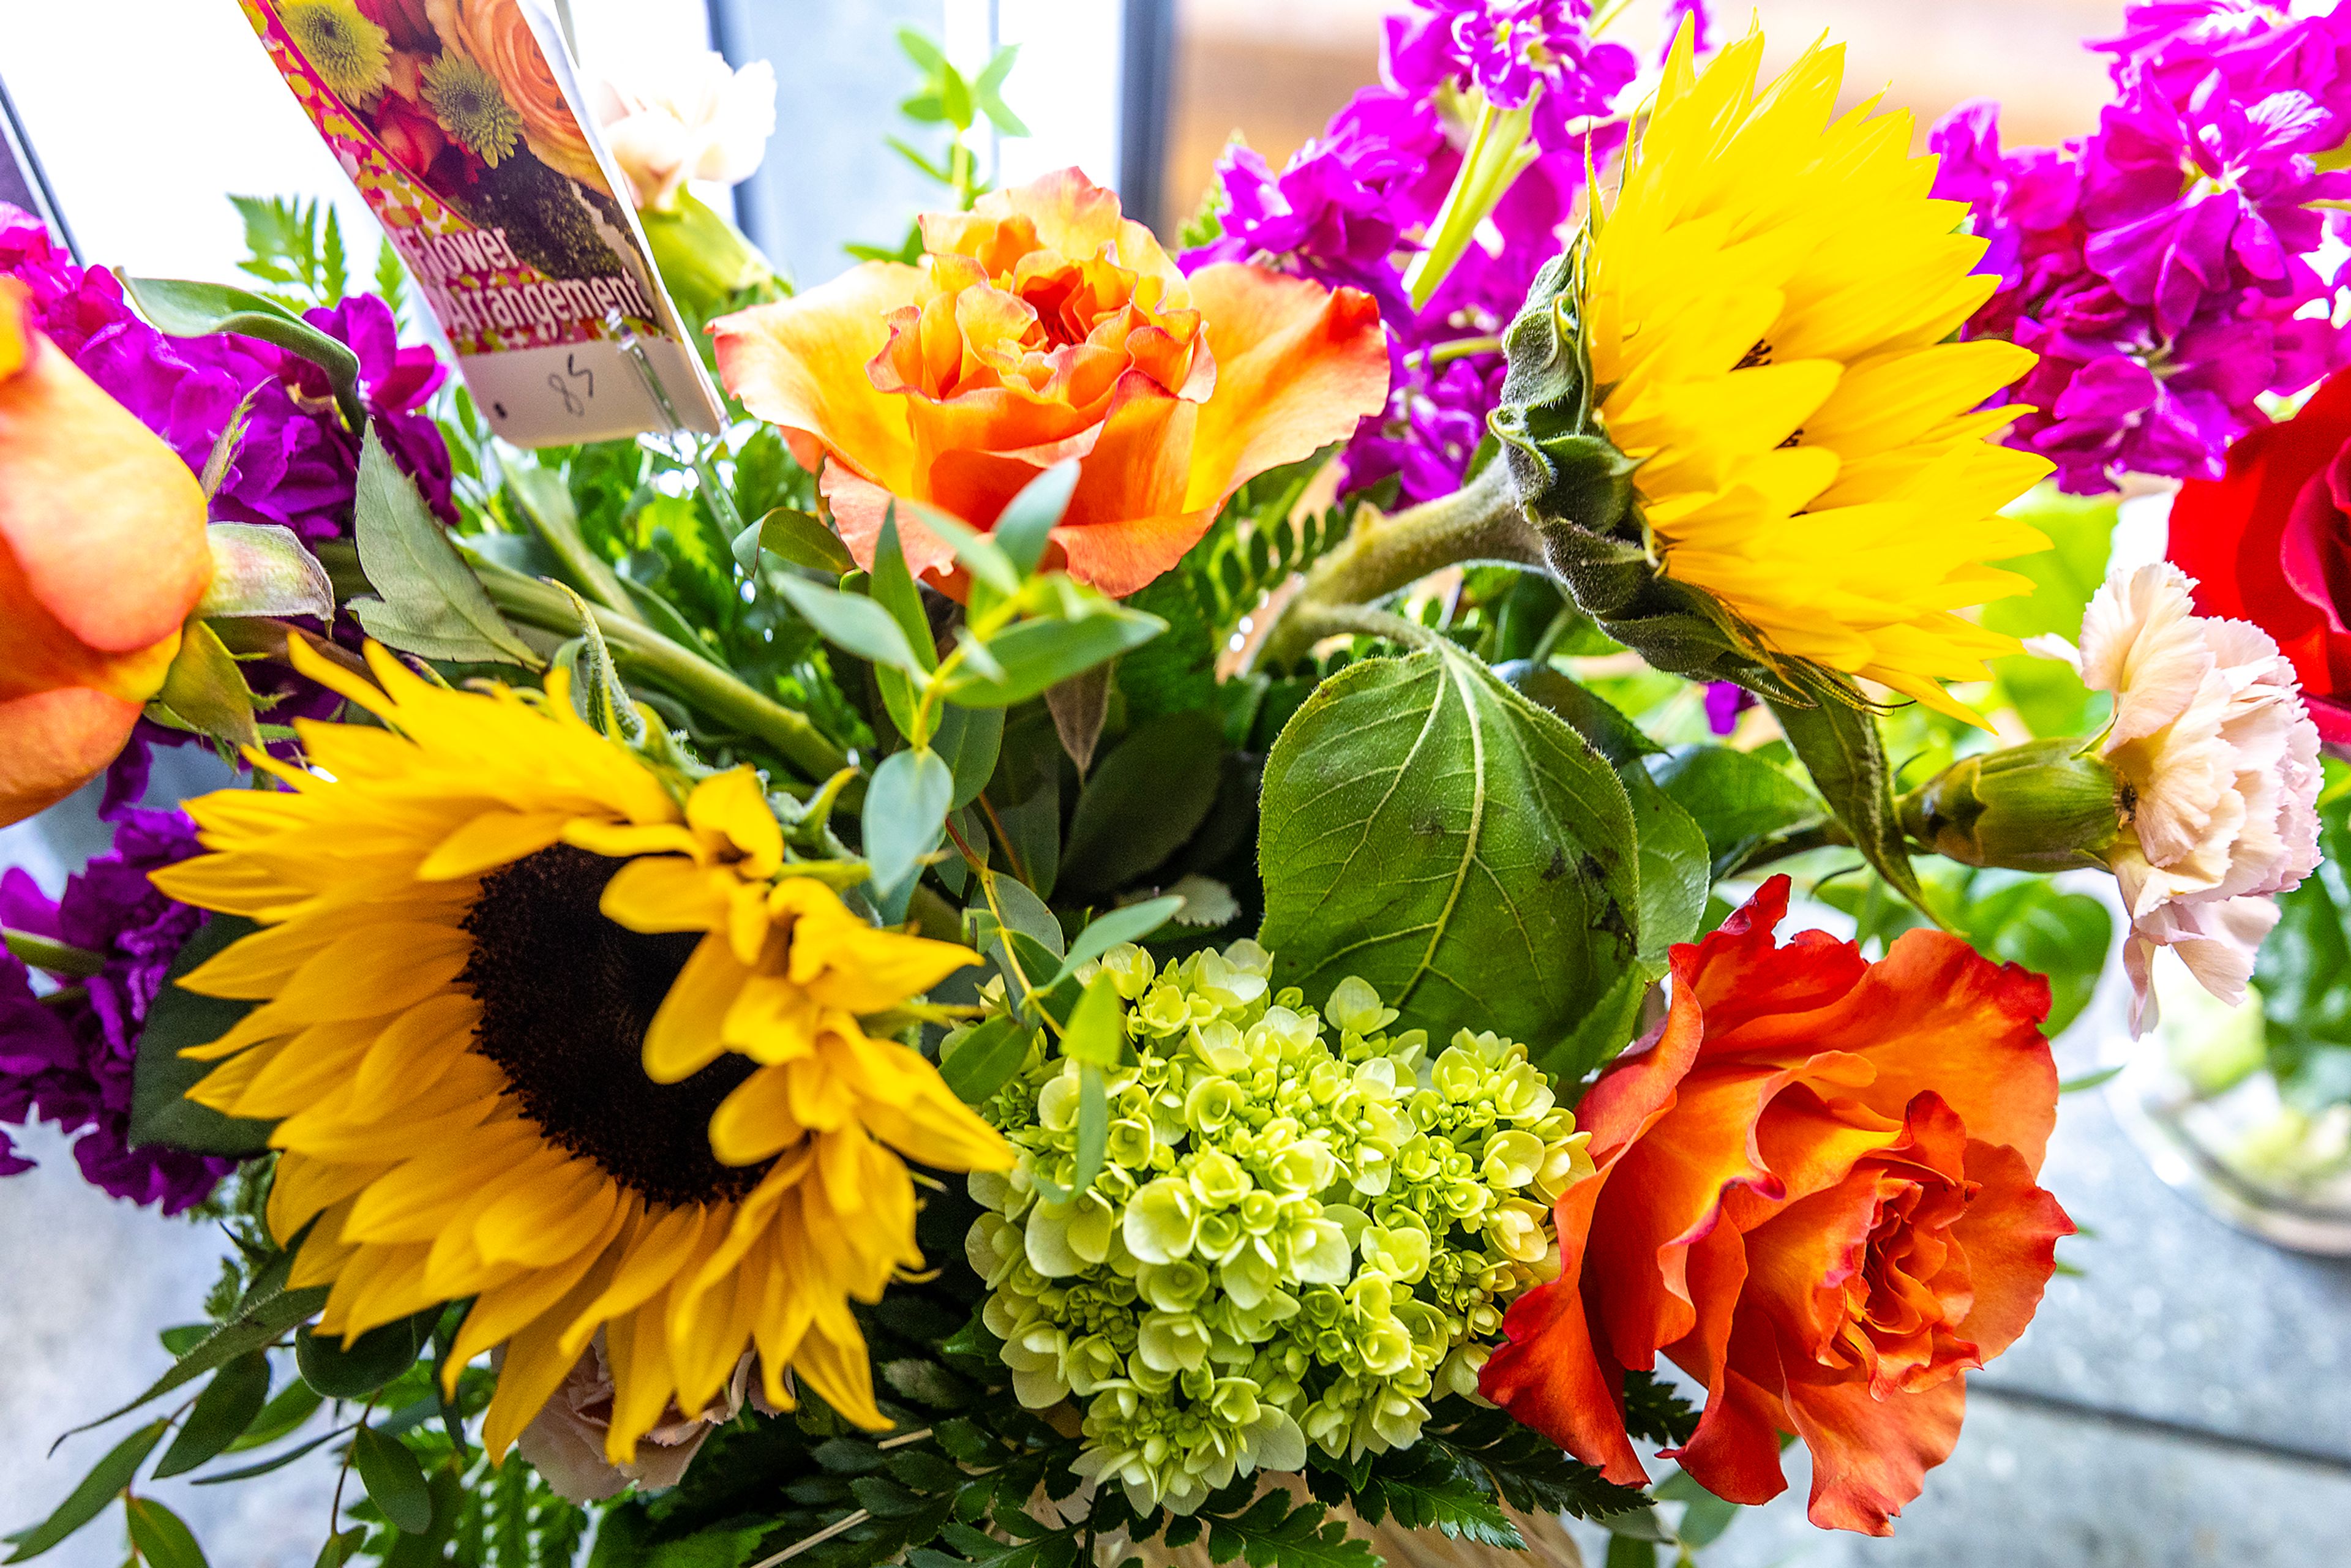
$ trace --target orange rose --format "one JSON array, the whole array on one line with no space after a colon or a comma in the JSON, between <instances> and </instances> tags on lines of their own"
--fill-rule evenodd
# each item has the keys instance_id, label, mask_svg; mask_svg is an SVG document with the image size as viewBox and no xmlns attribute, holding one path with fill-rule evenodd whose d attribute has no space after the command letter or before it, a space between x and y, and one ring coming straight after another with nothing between
<instances>
[{"instance_id":1,"label":"orange rose","mask_svg":"<svg viewBox=\"0 0 2351 1568\"><path fill-rule=\"evenodd\" d=\"M1210 265L1186 279L1144 225L1123 218L1117 198L1071 168L981 199L972 213L925 214L923 265L868 263L818 288L715 323L721 377L752 413L781 427L804 465L824 465L821 487L841 538L869 570L890 497L925 502L984 529L992 527L1008 499L1047 466L1074 456L1081 474L1051 559L1113 596L1134 592L1175 564L1244 480L1343 438L1385 403L1388 362L1379 316L1370 297L1236 264ZM958 594L962 577L946 543L903 515L897 519L910 567Z\"/></svg>"},{"instance_id":2,"label":"orange rose","mask_svg":"<svg viewBox=\"0 0 2351 1568\"><path fill-rule=\"evenodd\" d=\"M1760 1503L1783 1490L1778 1434L1800 1435L1813 1455L1813 1522L1880 1534L1957 1442L1966 1373L2005 1350L2032 1318L2071 1222L2035 1179L2055 1114L2057 1079L2041 1024L2050 1001L2043 978L1981 958L1956 936L1921 930L1903 935L1879 963L1817 930L1776 944L1790 880L1777 875L1712 936L1674 949L1671 1012L1646 1048L1610 1065L1575 1108L1598 1171L1557 1202L1562 1276L1514 1302L1480 1385L1484 1394L1617 1481L1644 1480L1620 1409L1624 1369L1653 1367L1659 1351L1708 1387L1705 1410L1691 1441L1668 1454L1707 1489L1733 1502Z\"/></svg>"},{"instance_id":3,"label":"orange rose","mask_svg":"<svg viewBox=\"0 0 2351 1568\"><path fill-rule=\"evenodd\" d=\"M64 797L103 768L123 747L145 701L159 689L180 643L182 625L202 598L212 575L204 496L182 459L31 327L21 285L0 278L0 825L21 820Z\"/></svg>"},{"instance_id":4,"label":"orange rose","mask_svg":"<svg viewBox=\"0 0 2351 1568\"><path fill-rule=\"evenodd\" d=\"M490 74L522 122L524 139L534 155L552 169L607 194L611 193L587 138L517 0L426 0L429 17L445 44L461 48Z\"/></svg>"}]
</instances>

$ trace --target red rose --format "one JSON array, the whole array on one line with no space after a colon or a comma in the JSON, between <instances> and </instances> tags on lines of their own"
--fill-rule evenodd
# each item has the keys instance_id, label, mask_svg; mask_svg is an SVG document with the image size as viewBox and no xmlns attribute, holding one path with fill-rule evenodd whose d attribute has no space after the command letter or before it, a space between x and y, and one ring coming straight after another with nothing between
<instances>
[{"instance_id":1,"label":"red rose","mask_svg":"<svg viewBox=\"0 0 2351 1568\"><path fill-rule=\"evenodd\" d=\"M396 94L386 93L372 118L376 137L387 153L422 180L450 141L442 127L429 114Z\"/></svg>"},{"instance_id":2,"label":"red rose","mask_svg":"<svg viewBox=\"0 0 2351 1568\"><path fill-rule=\"evenodd\" d=\"M396 49L434 55L443 47L430 19L427 0L355 0L359 10L370 20L384 28Z\"/></svg>"},{"instance_id":3,"label":"red rose","mask_svg":"<svg viewBox=\"0 0 2351 1568\"><path fill-rule=\"evenodd\" d=\"M1954 936L1914 930L1873 965L1851 944L1813 930L1777 944L1790 879L1776 875L1713 936L1674 950L1670 1015L1645 1048L1611 1064L1574 1109L1597 1169L1556 1203L1562 1274L1513 1303L1480 1383L1484 1395L1621 1483L1646 1480L1621 1415L1624 1370L1653 1368L1659 1352L1707 1385L1706 1409L1691 1441L1668 1456L1719 1497L1758 1504L1783 1490L1779 1434L1798 1434L1812 1452L1813 1522L1880 1534L1957 1442L1966 1374L2007 1348L2032 1318L2071 1222L2035 1179L2055 1114L2057 1079L2041 1024L2050 1001L2043 978L1984 959Z\"/></svg>"},{"instance_id":4,"label":"red rose","mask_svg":"<svg viewBox=\"0 0 2351 1568\"><path fill-rule=\"evenodd\" d=\"M2269 632L2294 664L2322 737L2336 744L2351 744L2351 371L2330 377L2293 419L2252 431L2231 445L2223 479L2185 482L2172 505L2168 558L2196 580L2195 606L2203 614L2248 620Z\"/></svg>"}]
</instances>

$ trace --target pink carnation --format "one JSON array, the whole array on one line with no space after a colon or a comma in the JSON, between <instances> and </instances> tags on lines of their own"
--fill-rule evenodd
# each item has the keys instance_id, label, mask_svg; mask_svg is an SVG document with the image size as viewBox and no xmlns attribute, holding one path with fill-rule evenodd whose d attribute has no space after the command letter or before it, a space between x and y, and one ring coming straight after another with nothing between
<instances>
[{"instance_id":1,"label":"pink carnation","mask_svg":"<svg viewBox=\"0 0 2351 1568\"><path fill-rule=\"evenodd\" d=\"M2134 987L2133 1030L2141 1034L2156 1021L2150 967L2156 947L2171 946L2207 991L2231 1006L2242 1001L2259 944L2279 919L2273 895L2297 885L2318 863L2316 799L2322 780L2317 732L2301 697L2295 671L2269 634L2248 622L2195 615L2190 596L2195 581L2168 561L2113 574L2086 608L2079 651L2057 638L2035 639L2036 650L2073 663L2090 689L2114 693L2114 720L2097 747L2122 782L2122 830L2107 855L2132 922L2123 957Z\"/></svg>"}]
</instances>

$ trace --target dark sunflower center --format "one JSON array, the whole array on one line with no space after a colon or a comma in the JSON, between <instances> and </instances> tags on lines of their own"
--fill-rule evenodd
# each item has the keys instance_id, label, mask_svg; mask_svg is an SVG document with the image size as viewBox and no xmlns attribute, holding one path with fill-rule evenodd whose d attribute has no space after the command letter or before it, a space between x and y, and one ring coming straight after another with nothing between
<instances>
[{"instance_id":1,"label":"dark sunflower center","mask_svg":"<svg viewBox=\"0 0 2351 1568\"><path fill-rule=\"evenodd\" d=\"M766 1167L720 1165L709 1148L707 1125L719 1103L755 1070L749 1061L729 1054L680 1083L656 1084L644 1074L640 1053L646 1028L700 938L693 933L643 936L605 919L597 907L602 890L624 862L567 846L537 852L488 875L465 924L475 947L460 979L481 1003L476 1047L505 1071L524 1111L550 1142L593 1163L651 1202L682 1204L738 1199L756 1186Z\"/></svg>"}]
</instances>

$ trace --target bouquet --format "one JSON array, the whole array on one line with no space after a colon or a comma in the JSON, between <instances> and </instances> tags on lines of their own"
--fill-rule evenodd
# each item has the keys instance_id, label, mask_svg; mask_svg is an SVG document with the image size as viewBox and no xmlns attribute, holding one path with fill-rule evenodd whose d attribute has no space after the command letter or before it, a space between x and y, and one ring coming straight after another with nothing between
<instances>
[{"instance_id":1,"label":"bouquet","mask_svg":"<svg viewBox=\"0 0 2351 1568\"><path fill-rule=\"evenodd\" d=\"M1967 1377L2024 1332L2072 1225L2038 1177L2061 1091L2048 1040L2083 1009L2112 945L2106 904L2060 872L2112 877L2141 1029L2164 948L2220 1001L2241 1001L2285 900L2300 929L2341 789L2342 398L2330 260L2351 21L2135 3L2098 133L2061 149L2002 152L1992 105L1963 106L1915 157L1907 113L1837 108L1841 51L1814 46L1775 78L1686 0L1662 53L1638 53L1580 1L1425 0L1387 23L1382 75L1280 172L1239 144L1172 246L1075 170L991 190L971 151L979 117L1017 131L1001 56L975 78L907 34L943 204L836 278L795 290L683 182L748 170L772 77L700 61L608 94L626 191L727 395L727 430L518 451L422 346L399 251L356 293L331 215L246 201L255 291L84 269L18 215L0 252L0 807L24 819L101 777L116 842L52 899L19 871L0 881L0 1116L62 1126L88 1178L123 1198L223 1220L237 1251L116 1442L10 1560L36 1558L120 1502L135 1556L177 1568L204 1552L145 1479L340 1464L327 1563L781 1564L1374 1563L1381 1554L1574 1560L1561 1516L1597 1521L1627 1554L1695 1549L1784 1487L1783 1444L1809 1449L1816 1524L1883 1534L1959 1437ZM304 0L284 26L334 56L360 116L442 182L553 157L500 75L510 0ZM2106 561L2123 476L2185 480L2168 560ZM141 806L152 747L210 745L246 776L172 810ZM1856 933L1788 930L1797 884Z\"/></svg>"}]
</instances>

